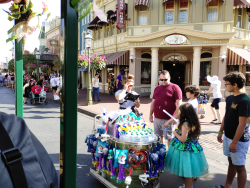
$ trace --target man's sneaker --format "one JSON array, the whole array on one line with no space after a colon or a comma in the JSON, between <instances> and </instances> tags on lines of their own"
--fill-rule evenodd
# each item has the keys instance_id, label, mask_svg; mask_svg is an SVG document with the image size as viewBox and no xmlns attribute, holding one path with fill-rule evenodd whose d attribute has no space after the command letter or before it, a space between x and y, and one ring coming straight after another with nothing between
<instances>
[{"instance_id":1,"label":"man's sneaker","mask_svg":"<svg viewBox=\"0 0 250 188\"><path fill-rule=\"evenodd\" d=\"M102 101L100 100L102 99L98 99L98 102Z\"/></svg>"}]
</instances>

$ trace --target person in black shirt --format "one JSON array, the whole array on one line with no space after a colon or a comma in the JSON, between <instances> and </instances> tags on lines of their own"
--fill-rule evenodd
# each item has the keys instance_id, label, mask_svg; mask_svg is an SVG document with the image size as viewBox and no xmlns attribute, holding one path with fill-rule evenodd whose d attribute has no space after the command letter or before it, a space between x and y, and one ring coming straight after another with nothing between
<instances>
[{"instance_id":1,"label":"person in black shirt","mask_svg":"<svg viewBox=\"0 0 250 188\"><path fill-rule=\"evenodd\" d=\"M250 99L246 94L241 91L244 87L246 80L245 76L240 72L231 72L224 77L225 83L226 88L228 92L232 92L234 94L226 98L226 112L221 125L217 138L218 142L223 143L223 151L224 155L228 157L229 164L226 182L225 181L224 187L232 187L232 183L237 172L238 188L244 188L246 183L246 178L247 176L245 167L246 159L246 155L248 151L249 143L249 124L247 124L248 117L250 116ZM224 130L224 136L222 140L223 132Z\"/></svg>"},{"instance_id":2,"label":"person in black shirt","mask_svg":"<svg viewBox=\"0 0 250 188\"><path fill-rule=\"evenodd\" d=\"M37 83L37 85L40 85L42 87L43 86L44 76L40 76L40 79Z\"/></svg>"}]
</instances>

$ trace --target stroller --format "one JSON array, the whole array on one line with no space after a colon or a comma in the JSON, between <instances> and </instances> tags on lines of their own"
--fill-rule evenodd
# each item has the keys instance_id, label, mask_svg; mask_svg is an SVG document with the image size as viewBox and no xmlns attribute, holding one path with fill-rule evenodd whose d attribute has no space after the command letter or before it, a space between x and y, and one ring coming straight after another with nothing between
<instances>
[{"instance_id":1,"label":"stroller","mask_svg":"<svg viewBox=\"0 0 250 188\"><path fill-rule=\"evenodd\" d=\"M114 79L111 79L110 83L109 81L109 93L110 95L114 95L116 91L116 83Z\"/></svg>"},{"instance_id":2,"label":"stroller","mask_svg":"<svg viewBox=\"0 0 250 188\"><path fill-rule=\"evenodd\" d=\"M36 85L31 88L30 99L31 97L30 102L33 106L34 105L37 103L45 103L47 106L48 102L46 99L46 91L48 91L48 88L44 86L42 88L40 85Z\"/></svg>"},{"instance_id":3,"label":"stroller","mask_svg":"<svg viewBox=\"0 0 250 188\"><path fill-rule=\"evenodd\" d=\"M203 93L200 93L199 97L197 97L198 103L199 104L198 107L198 115L200 115L200 119L206 118L205 117L205 107L208 102L208 99L207 94Z\"/></svg>"}]
</instances>

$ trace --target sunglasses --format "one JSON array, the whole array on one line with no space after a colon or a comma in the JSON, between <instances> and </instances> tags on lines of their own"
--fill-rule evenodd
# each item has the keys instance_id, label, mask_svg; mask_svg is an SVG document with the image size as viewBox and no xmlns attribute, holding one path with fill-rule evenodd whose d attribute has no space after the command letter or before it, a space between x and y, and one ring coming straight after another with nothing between
<instances>
[{"instance_id":1,"label":"sunglasses","mask_svg":"<svg viewBox=\"0 0 250 188\"><path fill-rule=\"evenodd\" d=\"M225 84L225 86L230 85L232 84Z\"/></svg>"},{"instance_id":2,"label":"sunglasses","mask_svg":"<svg viewBox=\"0 0 250 188\"><path fill-rule=\"evenodd\" d=\"M168 81L168 79L160 79L160 81Z\"/></svg>"}]
</instances>

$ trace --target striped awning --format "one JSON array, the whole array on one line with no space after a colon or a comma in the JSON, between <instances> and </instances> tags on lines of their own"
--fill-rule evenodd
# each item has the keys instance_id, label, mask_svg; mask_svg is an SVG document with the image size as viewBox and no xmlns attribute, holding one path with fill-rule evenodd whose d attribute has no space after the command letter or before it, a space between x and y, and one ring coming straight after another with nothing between
<instances>
[{"instance_id":1,"label":"striped awning","mask_svg":"<svg viewBox=\"0 0 250 188\"><path fill-rule=\"evenodd\" d=\"M162 3L164 3L168 1L169 0L162 0ZM191 0L190 0L191 2L193 1Z\"/></svg>"},{"instance_id":2,"label":"striped awning","mask_svg":"<svg viewBox=\"0 0 250 188\"><path fill-rule=\"evenodd\" d=\"M208 3L212 1L213 0L206 0L206 5L210 4ZM222 0L224 4L225 1L226 0Z\"/></svg>"},{"instance_id":3,"label":"striped awning","mask_svg":"<svg viewBox=\"0 0 250 188\"><path fill-rule=\"evenodd\" d=\"M99 23L98 25L98 21L100 20L98 16L96 16L94 20L92 22L91 21L87 27L87 29L93 30L94 29L98 27L101 27Z\"/></svg>"},{"instance_id":4,"label":"striped awning","mask_svg":"<svg viewBox=\"0 0 250 188\"><path fill-rule=\"evenodd\" d=\"M234 7L237 8L250 8L250 3L248 2L246 1L248 0L234 0Z\"/></svg>"},{"instance_id":5,"label":"striped awning","mask_svg":"<svg viewBox=\"0 0 250 188\"><path fill-rule=\"evenodd\" d=\"M108 65L129 65L129 51L120 51L122 52L118 52L107 54L101 55L104 56L105 56L107 60L106 63Z\"/></svg>"},{"instance_id":6,"label":"striped awning","mask_svg":"<svg viewBox=\"0 0 250 188\"><path fill-rule=\"evenodd\" d=\"M111 16L115 14L116 13L112 10L109 10L107 13L107 20L108 22L112 22L116 20L111 18Z\"/></svg>"},{"instance_id":7,"label":"striped awning","mask_svg":"<svg viewBox=\"0 0 250 188\"><path fill-rule=\"evenodd\" d=\"M141 5L145 5L149 7L150 7L150 0L136 0L135 5L133 6Z\"/></svg>"},{"instance_id":8,"label":"striped awning","mask_svg":"<svg viewBox=\"0 0 250 188\"><path fill-rule=\"evenodd\" d=\"M228 48L227 53L227 64L230 65L245 65L250 64L250 51L245 49Z\"/></svg>"}]
</instances>

